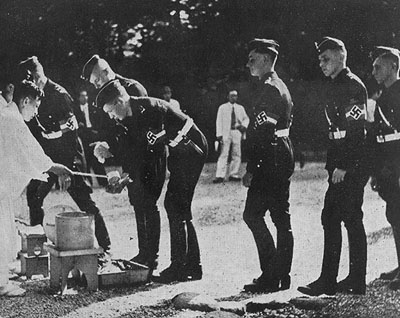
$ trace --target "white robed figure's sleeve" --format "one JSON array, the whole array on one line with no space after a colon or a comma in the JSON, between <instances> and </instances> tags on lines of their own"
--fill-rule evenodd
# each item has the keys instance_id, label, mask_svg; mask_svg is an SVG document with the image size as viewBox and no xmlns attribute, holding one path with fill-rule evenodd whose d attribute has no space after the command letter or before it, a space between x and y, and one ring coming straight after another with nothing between
<instances>
[{"instance_id":1,"label":"white robed figure's sleeve","mask_svg":"<svg viewBox=\"0 0 400 318\"><path fill-rule=\"evenodd\" d=\"M47 176L44 172L50 169L53 164L52 160L46 155L40 145L31 133L18 110L16 105L13 103L0 111L0 200L12 196L19 196L31 179L35 179L47 181Z\"/></svg>"}]
</instances>

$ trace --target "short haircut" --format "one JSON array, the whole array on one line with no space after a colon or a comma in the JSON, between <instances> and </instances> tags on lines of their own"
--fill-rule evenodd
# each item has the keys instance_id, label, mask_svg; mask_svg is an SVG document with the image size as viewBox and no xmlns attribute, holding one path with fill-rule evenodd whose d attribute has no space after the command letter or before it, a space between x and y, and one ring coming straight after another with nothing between
<instances>
[{"instance_id":1,"label":"short haircut","mask_svg":"<svg viewBox=\"0 0 400 318\"><path fill-rule=\"evenodd\" d=\"M32 82L27 80L23 80L15 85L13 100L17 103L22 99L29 97L33 99L37 98L42 99L44 96L44 92L36 85Z\"/></svg>"},{"instance_id":2,"label":"short haircut","mask_svg":"<svg viewBox=\"0 0 400 318\"><path fill-rule=\"evenodd\" d=\"M266 54L270 56L272 61L276 60L279 53L279 45L277 41L270 39L264 39L256 38L249 42L248 47L249 52L253 51L253 50L257 53L262 54Z\"/></svg>"},{"instance_id":3,"label":"short haircut","mask_svg":"<svg viewBox=\"0 0 400 318\"><path fill-rule=\"evenodd\" d=\"M170 86L166 85L164 85L161 90L162 93L172 93L172 90Z\"/></svg>"},{"instance_id":4,"label":"short haircut","mask_svg":"<svg viewBox=\"0 0 400 318\"><path fill-rule=\"evenodd\" d=\"M400 59L399 55L395 54L392 52L387 52L380 55L379 58L381 58L385 60L395 64L396 66L396 70L399 70L400 67L399 62L400 64Z\"/></svg>"}]
</instances>

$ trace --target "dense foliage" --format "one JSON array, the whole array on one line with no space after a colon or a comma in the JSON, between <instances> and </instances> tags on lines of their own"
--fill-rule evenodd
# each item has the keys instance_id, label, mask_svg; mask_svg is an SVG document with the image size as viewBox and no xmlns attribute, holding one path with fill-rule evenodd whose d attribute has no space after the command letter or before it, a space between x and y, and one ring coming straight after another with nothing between
<instances>
[{"instance_id":1,"label":"dense foliage","mask_svg":"<svg viewBox=\"0 0 400 318\"><path fill-rule=\"evenodd\" d=\"M340 37L346 44L349 52L349 64L353 71L365 80L368 85L374 84L370 77L371 62L367 55L374 45L388 45L400 47L400 4L398 0L135 0L2 0L0 4L0 33L3 44L0 48L1 76L9 76L17 62L28 55L37 55L44 65L48 76L64 85L74 94L84 83L79 78L81 67L92 54L97 53L106 58L116 70L122 74L139 80L147 87L152 95L157 95L160 85L169 84L174 90L174 97L181 101L183 108L197 120L211 142L214 132L214 118L218 105L226 100L226 90L231 87L238 88L242 103L249 108L253 80L249 78L246 68L246 43L253 37L277 38L281 45L281 53L278 64L278 72L289 85L296 103L294 128L295 140L319 149L321 142L319 131L322 119L319 115L319 99L323 86L314 48L314 41L325 35Z\"/></svg>"}]
</instances>

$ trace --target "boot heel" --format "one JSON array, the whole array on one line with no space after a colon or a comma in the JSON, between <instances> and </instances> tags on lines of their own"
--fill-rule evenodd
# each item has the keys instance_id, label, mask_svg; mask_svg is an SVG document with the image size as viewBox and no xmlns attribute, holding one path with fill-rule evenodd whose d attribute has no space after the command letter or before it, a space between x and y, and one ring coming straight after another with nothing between
<instances>
[{"instance_id":1,"label":"boot heel","mask_svg":"<svg viewBox=\"0 0 400 318\"><path fill-rule=\"evenodd\" d=\"M291 279L290 275L288 275L286 276L280 280L280 290L286 290L290 288L291 283Z\"/></svg>"},{"instance_id":2,"label":"boot heel","mask_svg":"<svg viewBox=\"0 0 400 318\"><path fill-rule=\"evenodd\" d=\"M186 268L186 273L188 280L193 281L197 280L201 280L203 274L202 267L201 265L197 265L195 266L191 266Z\"/></svg>"}]
</instances>

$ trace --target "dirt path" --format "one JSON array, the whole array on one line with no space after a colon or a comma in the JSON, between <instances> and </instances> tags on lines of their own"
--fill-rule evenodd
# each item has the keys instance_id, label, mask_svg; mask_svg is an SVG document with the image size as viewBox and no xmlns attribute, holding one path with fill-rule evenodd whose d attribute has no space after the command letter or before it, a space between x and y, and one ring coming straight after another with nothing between
<instances>
[{"instance_id":1,"label":"dirt path","mask_svg":"<svg viewBox=\"0 0 400 318\"><path fill-rule=\"evenodd\" d=\"M243 285L260 274L255 246L251 233L242 220L242 214L247 190L239 183L229 182L215 185L211 183L214 177L215 165L209 164L204 169L197 188L193 205L194 221L198 230L199 241L201 246L204 277L201 281L164 286L156 285L149 288L139 288L132 291L115 290L92 294L79 300L73 297L63 305L58 301L57 317L61 311L67 317L118 317L133 310L137 307L153 305L165 299L170 299L177 294L186 291L204 293L216 298L238 295ZM304 170L296 170L291 187L291 208L293 232L295 237L295 245L292 271L293 293L298 285L307 283L318 277L321 265L323 241L323 233L320 221L320 217L326 185L326 175L322 164L308 164ZM116 195L107 194L101 189L94 189L93 198L105 216L113 244L112 253L115 258L130 258L137 253L134 215L128 203L127 193ZM391 269L395 264L393 239L381 239L377 243L369 246L367 280L370 281L378 276L381 271ZM383 202L367 186L364 199L365 225L368 234L389 226L385 219ZM165 211L161 209L162 229L160 252L160 269L169 265L169 232ZM33 289L30 295L18 302L22 310L25 303L44 300L42 293L46 293L47 280L42 280L31 284ZM52 192L45 202L45 210L60 203L75 206L67 194ZM348 267L348 255L344 230L343 248L339 279L346 276ZM43 309L39 302L35 308L35 312L52 312L51 306L52 302L47 295ZM20 217L27 217L27 211L22 208ZM267 221L274 235L273 226L268 215ZM47 313L46 318L54 317ZM160 207L163 200L163 196L160 200Z\"/></svg>"},{"instance_id":2,"label":"dirt path","mask_svg":"<svg viewBox=\"0 0 400 318\"><path fill-rule=\"evenodd\" d=\"M238 183L228 183L217 185L210 183L213 177L214 165L208 165L204 171L197 191L193 207L202 254L204 276L202 281L163 286L148 290L105 300L71 312L63 317L117 317L141 305L153 305L164 299L170 299L177 294L186 291L204 293L216 298L225 297L238 294L244 284L259 274L258 262L254 243L250 232L241 220L246 190ZM292 272L293 292L298 285L307 283L318 277L321 264L323 241L323 234L320 222L320 213L326 185L323 179L324 173L320 165L308 165L304 171L296 172L291 190L291 207L293 231L295 236L295 248ZM103 207L113 243L112 252L115 257L129 258L135 253L135 227L133 216L127 207L126 195L116 196L105 194L100 190L96 190L94 196L100 207ZM368 281L376 278L379 272L392 268L395 264L394 249L392 239L384 239L369 247L368 268ZM387 226L384 216L382 203L367 185L364 206L366 231L370 233ZM169 249L169 237L165 212L162 210L162 233L160 253L160 269L168 265ZM347 274L348 264L348 255L345 236L339 279ZM50 207L53 202L49 199L47 203ZM273 227L268 216L267 222Z\"/></svg>"}]
</instances>

